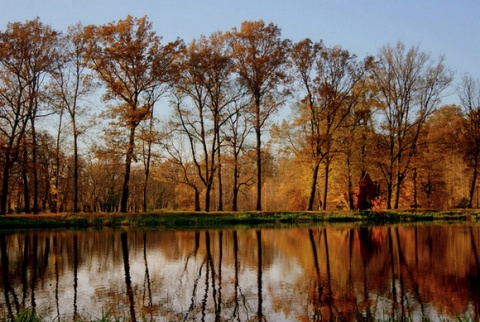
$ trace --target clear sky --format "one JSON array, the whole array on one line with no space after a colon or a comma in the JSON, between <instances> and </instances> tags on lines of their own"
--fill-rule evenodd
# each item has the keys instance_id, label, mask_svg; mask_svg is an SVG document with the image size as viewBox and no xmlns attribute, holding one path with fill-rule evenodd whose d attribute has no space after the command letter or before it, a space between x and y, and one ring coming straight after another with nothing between
<instances>
[{"instance_id":1,"label":"clear sky","mask_svg":"<svg viewBox=\"0 0 480 322\"><path fill-rule=\"evenodd\" d=\"M42 22L62 31L70 25L80 22L85 25L90 24L102 24L125 18L129 14L136 17L147 15L152 23L158 35L169 41L179 37L187 42L202 35L208 35L216 31L226 31L234 27L239 27L242 21L263 19L267 23L273 22L282 29L282 36L297 41L307 37L313 40L323 40L327 46L340 45L362 58L369 54L373 55L377 53L380 47L402 41L409 47L418 45L422 51L429 53L435 58L444 55L448 66L455 72L455 82L458 83L461 77L467 72L475 78L480 78L480 18L480 0L328 0L249 0L245 1L219 0L0 0L0 28L3 30L8 22L23 21L39 17Z\"/></svg>"}]
</instances>

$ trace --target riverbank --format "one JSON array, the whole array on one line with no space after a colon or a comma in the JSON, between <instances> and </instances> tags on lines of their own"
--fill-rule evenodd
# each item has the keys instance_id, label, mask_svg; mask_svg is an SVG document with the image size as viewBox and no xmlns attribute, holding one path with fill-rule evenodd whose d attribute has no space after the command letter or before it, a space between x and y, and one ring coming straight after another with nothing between
<instances>
[{"instance_id":1,"label":"riverbank","mask_svg":"<svg viewBox=\"0 0 480 322\"><path fill-rule=\"evenodd\" d=\"M456 210L438 212L434 211L420 211L390 211L381 213L352 211L318 212L215 212L192 212L166 211L147 213L80 213L40 214L36 215L20 214L0 216L0 229L53 229L57 228L72 229L98 228L107 227L117 228L121 227L156 228L160 227L169 229L178 228L212 228L234 226L264 226L327 223L356 222L366 224L376 224L431 221L477 221L480 217L480 210Z\"/></svg>"}]
</instances>

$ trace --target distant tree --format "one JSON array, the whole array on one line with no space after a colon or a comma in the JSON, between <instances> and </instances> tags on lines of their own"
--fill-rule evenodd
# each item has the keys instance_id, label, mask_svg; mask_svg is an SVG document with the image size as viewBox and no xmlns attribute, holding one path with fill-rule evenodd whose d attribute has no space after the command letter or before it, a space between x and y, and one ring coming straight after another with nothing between
<instances>
[{"instance_id":1,"label":"distant tree","mask_svg":"<svg viewBox=\"0 0 480 322\"><path fill-rule=\"evenodd\" d=\"M416 152L419 137L422 133L423 125L438 105L442 93L450 83L452 79L451 73L444 64L445 59L441 58L437 61L432 60L428 54L421 52L418 47L407 48L400 42L393 46L388 45L380 49L373 73L374 82L378 93L378 103L379 109L378 116L381 122L379 130L378 144L384 147L382 154L386 156L385 161L380 162L379 165L385 179L387 187L387 208L391 210L393 196L393 208L398 209L402 183L410 167L412 159Z\"/></svg>"},{"instance_id":2,"label":"distant tree","mask_svg":"<svg viewBox=\"0 0 480 322\"><path fill-rule=\"evenodd\" d=\"M153 106L163 92L162 85L169 80L171 68L179 42L170 43L165 46L160 44L160 39L152 29L152 25L146 17L136 19L128 15L126 19L100 26L91 26L86 28L86 35L89 40L89 57L92 67L106 87L105 100L118 100L118 105L109 108L109 115L114 121L112 125L120 126L126 129L128 138L126 146L124 178L120 208L120 212L127 212L131 166L134 157L136 130L139 124L147 119L152 111Z\"/></svg>"},{"instance_id":3,"label":"distant tree","mask_svg":"<svg viewBox=\"0 0 480 322\"><path fill-rule=\"evenodd\" d=\"M238 75L240 83L244 86L251 99L251 107L252 123L255 134L256 140L257 195L256 210L262 210L262 134L269 118L275 113L290 93L288 86L290 79L287 72L286 67L291 41L281 38L281 29L272 23L266 25L263 20L259 21L246 21L242 23L240 30L234 28L228 33L231 55L235 62L235 70Z\"/></svg>"}]
</instances>

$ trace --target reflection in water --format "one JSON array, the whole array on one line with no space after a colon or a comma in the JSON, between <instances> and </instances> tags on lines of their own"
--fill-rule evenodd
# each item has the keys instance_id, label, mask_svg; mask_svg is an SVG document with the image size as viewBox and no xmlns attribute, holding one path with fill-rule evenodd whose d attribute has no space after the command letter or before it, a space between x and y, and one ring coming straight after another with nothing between
<instances>
[{"instance_id":1,"label":"reflection in water","mask_svg":"<svg viewBox=\"0 0 480 322\"><path fill-rule=\"evenodd\" d=\"M130 315L131 321L136 321L135 312L134 296L131 279L130 272L129 254L127 237L127 233L123 232L121 235L122 250L124 266L125 278L126 291L130 307Z\"/></svg>"},{"instance_id":2,"label":"reflection in water","mask_svg":"<svg viewBox=\"0 0 480 322\"><path fill-rule=\"evenodd\" d=\"M12 318L24 307L30 308L47 320L90 320L101 317L103 311L121 319L166 320L244 321L249 320L419 320L423 318L434 320L465 318L478 320L480 308L480 225L470 224L359 227L345 225L339 226L281 229L178 231L125 231L109 230L76 232L70 231L9 234L0 234L1 275L0 280L0 320Z\"/></svg>"}]
</instances>

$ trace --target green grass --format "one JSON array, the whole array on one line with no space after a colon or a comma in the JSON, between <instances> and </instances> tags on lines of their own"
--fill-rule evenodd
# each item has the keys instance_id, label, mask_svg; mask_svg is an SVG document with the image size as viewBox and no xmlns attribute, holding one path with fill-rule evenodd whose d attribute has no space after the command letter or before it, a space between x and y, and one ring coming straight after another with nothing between
<instances>
[{"instance_id":1,"label":"green grass","mask_svg":"<svg viewBox=\"0 0 480 322\"><path fill-rule=\"evenodd\" d=\"M418 211L389 212L377 213L365 211L305 212L191 212L175 212L132 213L91 213L67 214L17 215L0 216L0 230L15 229L83 229L89 228L100 229L104 227L117 228L128 226L143 228L156 228L161 227L169 229L194 228L217 228L243 226L247 227L304 225L322 223L358 223L370 225L416 222L445 221L477 221L479 214L474 211L454 211L442 212L426 211L422 212Z\"/></svg>"}]
</instances>

